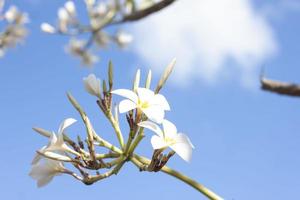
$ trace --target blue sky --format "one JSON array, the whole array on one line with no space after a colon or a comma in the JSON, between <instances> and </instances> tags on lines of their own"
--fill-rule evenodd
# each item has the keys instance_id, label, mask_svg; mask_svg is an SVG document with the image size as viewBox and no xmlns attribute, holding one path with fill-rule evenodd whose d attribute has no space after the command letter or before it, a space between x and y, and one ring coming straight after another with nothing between
<instances>
[{"instance_id":1,"label":"blue sky","mask_svg":"<svg viewBox=\"0 0 300 200\"><path fill-rule=\"evenodd\" d=\"M56 177L47 187L39 189L28 175L31 160L35 151L45 144L47 140L33 132L31 127L37 126L56 131L61 121L68 117L80 118L69 103L65 94L69 90L82 105L90 116L98 132L103 132L103 137L117 143L95 103L95 99L84 91L82 78L92 72L105 79L108 59L112 59L115 65L116 87L122 88L130 87L136 69L140 67L144 76L150 66L155 70L154 81L160 77L158 71L168 64L172 57L177 57L178 62L173 79L162 91L169 101L172 111L167 114L167 118L174 122L180 131L187 133L196 147L191 164L187 164L177 156L173 157L169 165L212 189L226 199L242 200L265 199L279 200L297 198L300 185L300 144L300 113L297 109L300 105L300 99L275 95L261 91L258 84L260 67L264 65L266 76L273 78L288 81L300 82L299 67L300 4L295 1L253 1L231 0L229 10L241 8L245 13L249 13L243 26L254 33L243 35L238 23L233 26L236 31L230 31L224 26L224 30L217 34L213 32L220 29L208 29L202 24L194 24L198 29L191 28L192 23L185 23L179 20L177 26L170 25L170 36L166 38L157 20L161 14L133 25L129 24L124 28L137 39L124 52L115 48L98 52L102 60L92 69L87 69L80 66L77 60L65 54L63 46L68 42L66 37L43 34L38 28L43 21L54 22L57 8L62 5L62 1L12 0L8 4L14 3L31 15L30 34L24 45L9 51L5 57L0 60L0 98L1 120L0 133L2 134L0 146L1 157L0 174L1 195L3 199L22 200L71 198L75 200L84 198L139 199L152 199L156 197L163 199L206 199L190 187L164 174L141 173L129 162L118 175L90 186L86 186L67 176ZM150 136L150 131L137 152L147 156L151 155ZM161 17L176 10L179 16L183 16L189 6L181 4L184 13L179 13L179 7L175 5L162 12ZM201 15L210 19L216 19L214 24L223 23L232 26L230 18ZM74 138L79 131L83 132L83 124L79 122L67 131ZM187 40L184 34L179 34L183 29L192 32L194 44ZM145 26L150 27L143 41L139 35ZM216 3L208 7L212 13L221 10ZM239 45L242 40L251 40L248 46ZM216 43L209 43L220 35L223 39ZM185 70L192 70L183 78L179 76ZM221 33L237 34L233 37L226 37ZM161 23L169 23L168 18L162 18ZM213 52L205 50L214 44ZM214 56L218 56L219 62L213 63ZM204 37L203 30L212 31ZM193 8L189 15L196 17ZM161 44L171 46L164 49ZM214 66L217 70L209 73ZM160 41L151 44L151 40ZM189 64L195 67L188 68Z\"/></svg>"}]
</instances>

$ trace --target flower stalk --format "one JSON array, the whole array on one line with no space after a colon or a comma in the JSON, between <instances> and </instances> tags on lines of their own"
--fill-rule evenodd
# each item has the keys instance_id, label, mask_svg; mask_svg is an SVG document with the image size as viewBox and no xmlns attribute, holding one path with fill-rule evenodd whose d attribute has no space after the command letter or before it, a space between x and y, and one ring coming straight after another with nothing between
<instances>
[{"instance_id":1,"label":"flower stalk","mask_svg":"<svg viewBox=\"0 0 300 200\"><path fill-rule=\"evenodd\" d=\"M207 188L203 185L188 177L177 171L170 168L166 166L165 166L160 170L164 173L174 177L183 182L189 185L195 189L200 192L204 195L211 200L223 200L223 198L216 194L214 192ZM150 160L143 157L139 156L135 154L131 159L131 162L136 165L139 169L142 169L146 166L144 165L148 165L152 162Z\"/></svg>"}]
</instances>

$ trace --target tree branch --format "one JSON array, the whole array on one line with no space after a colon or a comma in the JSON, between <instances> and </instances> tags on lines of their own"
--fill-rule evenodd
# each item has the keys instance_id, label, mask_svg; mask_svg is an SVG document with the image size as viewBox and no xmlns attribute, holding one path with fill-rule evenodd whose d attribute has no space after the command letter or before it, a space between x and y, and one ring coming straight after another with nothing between
<instances>
[{"instance_id":1,"label":"tree branch","mask_svg":"<svg viewBox=\"0 0 300 200\"><path fill-rule=\"evenodd\" d=\"M263 77L261 79L261 89L267 91L275 93L282 95L292 96L296 97L300 97L300 84L290 83L283 82L275 80L267 79Z\"/></svg>"},{"instance_id":2,"label":"tree branch","mask_svg":"<svg viewBox=\"0 0 300 200\"><path fill-rule=\"evenodd\" d=\"M177 0L161 0L160 2L156 3L153 5L149 7L135 12L131 14L124 17L121 21L115 23L120 23L136 21L146 17L152 14L161 10L175 2Z\"/></svg>"}]
</instances>

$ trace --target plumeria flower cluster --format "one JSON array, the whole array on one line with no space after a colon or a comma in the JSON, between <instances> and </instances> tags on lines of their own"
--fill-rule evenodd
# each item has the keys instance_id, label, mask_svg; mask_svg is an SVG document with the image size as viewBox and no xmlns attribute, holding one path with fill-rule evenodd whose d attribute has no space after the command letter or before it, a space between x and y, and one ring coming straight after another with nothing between
<instances>
[{"instance_id":1,"label":"plumeria flower cluster","mask_svg":"<svg viewBox=\"0 0 300 200\"><path fill-rule=\"evenodd\" d=\"M175 125L165 119L165 112L170 110L169 104L165 97L159 92L172 70L175 63L175 59L167 68L165 73L159 82L155 91L150 90L152 74L150 70L144 87L140 87L140 70L137 71L132 90L122 89L113 90L113 71L112 62L109 63L108 78L108 83L102 81L93 74L89 75L83 79L84 86L87 92L97 98L97 104L108 120L111 124L119 141L120 147L115 146L102 138L98 135L93 127L91 122L82 108L72 95L68 93L68 98L72 104L79 113L86 127L87 136L84 144L79 135L77 142L73 141L66 133L66 129L77 121L72 118L66 118L60 125L57 132L50 132L40 128L34 128L35 131L49 138L48 144L39 149L33 159L30 176L37 181L39 187L46 185L56 176L62 174L68 174L72 176L86 184L91 184L118 172L126 161L133 159L135 154L135 149L144 136L144 128L151 130L156 134L152 136L151 142L154 150L152 161L148 165L144 165L139 169L150 171L158 171L163 168L171 156L176 153L186 161L190 161L193 146L187 136L181 133L177 133ZM124 142L124 138L119 123L119 113L127 113L126 118L129 125L129 130L127 142ZM126 98L117 105L113 106L112 99L113 95L118 95ZM112 169L102 174L98 171L95 176L89 173L90 170L111 169ZM80 175L65 167L65 163L71 163L75 169L79 171ZM96 152L95 146L100 146L106 148L109 152L100 153ZM162 152L169 147L173 150L165 156ZM163 131L159 128L160 123L163 127ZM109 161L104 160L109 159Z\"/></svg>"},{"instance_id":2,"label":"plumeria flower cluster","mask_svg":"<svg viewBox=\"0 0 300 200\"><path fill-rule=\"evenodd\" d=\"M84 66L91 66L100 59L94 53L97 48L106 48L111 44L115 44L122 49L132 42L133 38L131 35L122 30L118 30L114 32L110 31L107 31L107 28L116 25L141 19L164 8L174 2L174 0L163 0L157 3L157 2L146 0L136 2L135 0L108 0L104 1L100 0L84 0L85 5L89 22L88 24L81 22L74 1L67 1L63 7L59 8L57 14L58 18L56 26L48 23L42 23L41 26L42 31L51 34L59 34L71 36L69 43L66 47L66 51L72 55L79 58Z\"/></svg>"},{"instance_id":3,"label":"plumeria flower cluster","mask_svg":"<svg viewBox=\"0 0 300 200\"><path fill-rule=\"evenodd\" d=\"M0 57L4 56L5 53L8 48L14 47L18 44L21 43L26 36L28 31L27 30L25 26L25 24L29 22L29 19L27 13L24 13L20 11L19 10L16 6L10 6L5 12L4 9L5 2L4 0L0 0L0 20L5 24L5 28L1 31L0 36Z\"/></svg>"},{"instance_id":4,"label":"plumeria flower cluster","mask_svg":"<svg viewBox=\"0 0 300 200\"><path fill-rule=\"evenodd\" d=\"M141 87L140 80L140 70L137 71L133 84L132 89L113 89L114 85L113 74L113 65L109 61L108 74L108 79L102 81L93 74L83 78L83 84L86 91L91 95L96 98L96 103L112 127L119 144L117 145L109 142L98 134L92 124L87 114L74 97L69 92L67 95L70 102L78 112L85 127L86 134L82 140L82 136L78 135L77 139L73 139L66 133L66 129L77 121L72 118L68 118L63 121L59 127L57 133L48 131L44 129L35 127L34 130L38 133L49 138L48 144L39 149L33 159L32 163L32 167L29 175L37 181L37 186L40 187L47 185L56 176L63 174L69 175L87 185L89 185L119 173L125 163L132 162L140 171L155 172L161 171L178 179L190 185L211 199L221 200L222 199L203 186L186 176L166 166L167 163L174 154L178 154L182 159L188 162L191 160L193 146L190 140L185 134L178 132L176 126L165 118L166 114L171 108L165 96L160 93L175 65L174 59L167 67L160 79L154 91L151 90L152 74L150 69L149 71L143 88ZM153 132L151 142L153 149L152 159L148 159L136 153L136 149L144 138L148 138L145 134L146 129ZM119 124L122 119L126 120L128 124L127 138L123 135L124 131ZM113 102L113 96L120 96L124 98L118 105ZM120 118L119 113L125 113L126 117ZM164 153L169 147L171 149L166 153Z\"/></svg>"}]
</instances>

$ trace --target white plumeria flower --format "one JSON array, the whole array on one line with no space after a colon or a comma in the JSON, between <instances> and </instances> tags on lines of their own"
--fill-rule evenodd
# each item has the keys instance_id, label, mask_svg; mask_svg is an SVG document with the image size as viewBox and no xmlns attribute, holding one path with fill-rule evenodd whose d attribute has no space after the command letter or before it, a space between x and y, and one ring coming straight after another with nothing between
<instances>
[{"instance_id":1,"label":"white plumeria flower","mask_svg":"<svg viewBox=\"0 0 300 200\"><path fill-rule=\"evenodd\" d=\"M53 132L50 138L49 137L49 142L47 146L42 147L39 151L39 152L44 153L51 151L49 152L56 152L61 153L68 152L76 155L80 155L75 151L66 145L63 138L64 137L63 134L65 129L70 126L74 123L76 122L76 120L72 118L68 118L61 123L58 131L58 135L57 135ZM40 154L36 154L32 162L32 164L36 164L37 163L43 158ZM65 156L65 160L69 158Z\"/></svg>"},{"instance_id":2,"label":"white plumeria flower","mask_svg":"<svg viewBox=\"0 0 300 200\"><path fill-rule=\"evenodd\" d=\"M32 164L32 168L29 174L31 177L37 181L37 185L38 187L42 187L48 184L54 177L55 176L59 175L65 171L66 170L62 162L49 159L44 159L44 161L43 162L39 162L33 165Z\"/></svg>"},{"instance_id":3,"label":"white plumeria flower","mask_svg":"<svg viewBox=\"0 0 300 200\"><path fill-rule=\"evenodd\" d=\"M83 78L83 80L86 91L92 95L96 96L97 97L101 98L101 88L100 90L101 84L101 80L94 75L95 74L92 74L88 75L88 77Z\"/></svg>"},{"instance_id":4,"label":"white plumeria flower","mask_svg":"<svg viewBox=\"0 0 300 200\"><path fill-rule=\"evenodd\" d=\"M155 132L157 135L152 136L151 141L151 143L153 147L153 149L163 149L169 147L175 151L181 158L188 162L191 160L192 154L192 150L194 147L190 140L185 134L181 133L177 133L177 129L175 125L169 121L167 120L163 120L163 130L161 130L159 126L153 122L147 121L140 122L138 125L141 127L147 128Z\"/></svg>"},{"instance_id":5,"label":"white plumeria flower","mask_svg":"<svg viewBox=\"0 0 300 200\"><path fill-rule=\"evenodd\" d=\"M111 93L119 95L124 97L128 99L122 100L119 104L119 109L120 113L124 113L134 109L139 109L147 116L149 120L159 123L163 121L165 113L166 110L170 110L170 107L166 99L163 95L159 94L156 94L152 91L146 88L137 88L137 93L134 92L130 90L124 89L120 89L112 91Z\"/></svg>"}]
</instances>

